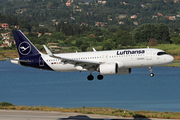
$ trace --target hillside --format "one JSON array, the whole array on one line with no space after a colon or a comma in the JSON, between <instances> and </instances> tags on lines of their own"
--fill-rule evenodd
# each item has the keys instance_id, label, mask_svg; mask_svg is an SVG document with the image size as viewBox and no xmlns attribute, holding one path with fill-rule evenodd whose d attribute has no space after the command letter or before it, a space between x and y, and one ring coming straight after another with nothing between
<instances>
[{"instance_id":1,"label":"hillside","mask_svg":"<svg viewBox=\"0 0 180 120\"><path fill-rule=\"evenodd\" d=\"M0 0L0 13L4 15L8 15L15 16L20 19L26 19L29 23L33 24L37 23L40 24L44 24L49 26L56 23L61 21L65 22L69 21L81 25L82 23L94 26L101 26L105 28L110 27L125 29L129 31L133 30L137 26L146 23L162 23L167 24L171 29L180 27L180 10L179 6L180 4L179 0L135 0L131 1L127 0L107 0L103 3L102 1L92 0L85 0L89 2L79 2L82 0L70 0L67 2L69 0L11 0L13 1L5 0Z\"/></svg>"},{"instance_id":2,"label":"hillside","mask_svg":"<svg viewBox=\"0 0 180 120\"><path fill-rule=\"evenodd\" d=\"M104 1L92 0L87 2L80 0L0 0L0 23L6 23L9 25L9 29L3 28L0 32L2 34L0 43L2 47L0 50L4 50L8 49L15 50L16 48L14 44L9 48L4 47L8 41L12 42L13 38L11 30L16 29L20 29L40 51L44 50L42 45L52 43L56 44L54 52L63 52L86 51L91 51L93 46L97 50L108 50L130 48L136 48L149 46L149 40L151 39L157 42L153 45L167 44L180 45L180 23L180 7L179 9L180 0L135 0L131 1L127 0L110 0ZM176 50L173 50L172 55L180 55L176 51L179 51L178 46Z\"/></svg>"}]
</instances>

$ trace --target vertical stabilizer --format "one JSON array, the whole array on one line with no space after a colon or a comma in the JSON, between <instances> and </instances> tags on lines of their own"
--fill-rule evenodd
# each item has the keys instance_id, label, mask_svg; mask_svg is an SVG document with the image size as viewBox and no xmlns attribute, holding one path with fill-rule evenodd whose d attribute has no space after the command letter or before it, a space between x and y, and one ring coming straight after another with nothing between
<instances>
[{"instance_id":1,"label":"vertical stabilizer","mask_svg":"<svg viewBox=\"0 0 180 120\"><path fill-rule=\"evenodd\" d=\"M30 57L31 56L40 54L39 50L33 45L23 33L19 30L14 30L12 31L16 44L17 48L20 58Z\"/></svg>"}]
</instances>

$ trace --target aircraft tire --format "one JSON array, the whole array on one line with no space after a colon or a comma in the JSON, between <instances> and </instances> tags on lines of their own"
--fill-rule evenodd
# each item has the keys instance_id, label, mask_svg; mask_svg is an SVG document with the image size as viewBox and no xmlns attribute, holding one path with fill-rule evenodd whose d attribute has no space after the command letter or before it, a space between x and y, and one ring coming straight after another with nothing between
<instances>
[{"instance_id":1,"label":"aircraft tire","mask_svg":"<svg viewBox=\"0 0 180 120\"><path fill-rule=\"evenodd\" d=\"M155 75L152 73L150 73L150 77L153 77Z\"/></svg>"},{"instance_id":2,"label":"aircraft tire","mask_svg":"<svg viewBox=\"0 0 180 120\"><path fill-rule=\"evenodd\" d=\"M90 81L92 81L94 78L94 76L92 75L90 75L86 78Z\"/></svg>"},{"instance_id":3,"label":"aircraft tire","mask_svg":"<svg viewBox=\"0 0 180 120\"><path fill-rule=\"evenodd\" d=\"M97 78L98 80L102 80L103 79L103 75L98 75Z\"/></svg>"}]
</instances>

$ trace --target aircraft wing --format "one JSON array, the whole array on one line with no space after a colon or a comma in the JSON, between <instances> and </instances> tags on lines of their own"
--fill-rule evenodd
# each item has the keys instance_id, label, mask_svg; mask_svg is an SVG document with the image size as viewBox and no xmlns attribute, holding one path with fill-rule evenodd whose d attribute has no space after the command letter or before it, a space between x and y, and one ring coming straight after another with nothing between
<instances>
[{"instance_id":1,"label":"aircraft wing","mask_svg":"<svg viewBox=\"0 0 180 120\"><path fill-rule=\"evenodd\" d=\"M54 55L52 56L51 57L59 59L61 59L61 62L64 62L66 65L66 63L73 64L76 66L82 66L84 68L88 68L94 66L96 66L102 63L98 62L90 61L78 60L72 59L61 57L59 57Z\"/></svg>"},{"instance_id":2,"label":"aircraft wing","mask_svg":"<svg viewBox=\"0 0 180 120\"><path fill-rule=\"evenodd\" d=\"M57 56L51 53L51 51L44 45L43 45L46 51L49 56L57 59L61 59L61 62L64 62L64 64L68 64L66 63L72 64L76 66L80 66L87 69L91 67L96 67L100 65L101 64L103 63L101 62L87 61L83 60L79 60L67 58L63 57Z\"/></svg>"}]
</instances>

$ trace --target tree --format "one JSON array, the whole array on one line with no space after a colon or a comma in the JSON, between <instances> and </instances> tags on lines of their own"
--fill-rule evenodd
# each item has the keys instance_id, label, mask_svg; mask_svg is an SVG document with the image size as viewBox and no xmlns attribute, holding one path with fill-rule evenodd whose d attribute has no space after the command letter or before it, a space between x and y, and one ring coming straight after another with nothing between
<instances>
[{"instance_id":1,"label":"tree","mask_svg":"<svg viewBox=\"0 0 180 120\"><path fill-rule=\"evenodd\" d=\"M112 50L113 49L115 44L114 43L112 40L113 39L108 39L104 41L103 44L103 50Z\"/></svg>"},{"instance_id":2,"label":"tree","mask_svg":"<svg viewBox=\"0 0 180 120\"><path fill-rule=\"evenodd\" d=\"M24 29L28 31L29 33L31 31L32 27L28 22L27 20L21 20L19 23L20 28L21 30Z\"/></svg>"},{"instance_id":3,"label":"tree","mask_svg":"<svg viewBox=\"0 0 180 120\"><path fill-rule=\"evenodd\" d=\"M81 40L77 40L75 44L76 47L81 47L79 46L83 45L83 41Z\"/></svg>"},{"instance_id":4,"label":"tree","mask_svg":"<svg viewBox=\"0 0 180 120\"><path fill-rule=\"evenodd\" d=\"M67 37L64 33L60 32L55 32L51 34L50 38L58 40L65 40Z\"/></svg>"},{"instance_id":5,"label":"tree","mask_svg":"<svg viewBox=\"0 0 180 120\"><path fill-rule=\"evenodd\" d=\"M118 47L120 45L121 46L125 46L129 45L132 46L136 45L136 41L132 39L132 35L128 32L126 31L120 30L115 34L110 35L113 37L111 37L112 41L116 43L115 46L116 47Z\"/></svg>"},{"instance_id":6,"label":"tree","mask_svg":"<svg viewBox=\"0 0 180 120\"><path fill-rule=\"evenodd\" d=\"M87 49L89 46L89 44L87 43L85 43L80 46L80 47L82 51L87 51Z\"/></svg>"},{"instance_id":7,"label":"tree","mask_svg":"<svg viewBox=\"0 0 180 120\"><path fill-rule=\"evenodd\" d=\"M148 46L157 46L157 40L153 38L152 37L149 41Z\"/></svg>"},{"instance_id":8,"label":"tree","mask_svg":"<svg viewBox=\"0 0 180 120\"><path fill-rule=\"evenodd\" d=\"M170 43L169 31L169 27L168 29L167 25L160 23L161 24L155 23L147 23L149 24L144 24L140 26L135 29L134 28L133 34L132 36L134 40L138 43L148 43L149 39L153 38L159 41L157 42L160 43Z\"/></svg>"},{"instance_id":9,"label":"tree","mask_svg":"<svg viewBox=\"0 0 180 120\"><path fill-rule=\"evenodd\" d=\"M53 3L51 2L49 2L46 7L49 9L52 9L53 7Z\"/></svg>"},{"instance_id":10,"label":"tree","mask_svg":"<svg viewBox=\"0 0 180 120\"><path fill-rule=\"evenodd\" d=\"M180 44L180 36L176 36L178 37L171 37L171 41L175 44Z\"/></svg>"}]
</instances>

